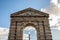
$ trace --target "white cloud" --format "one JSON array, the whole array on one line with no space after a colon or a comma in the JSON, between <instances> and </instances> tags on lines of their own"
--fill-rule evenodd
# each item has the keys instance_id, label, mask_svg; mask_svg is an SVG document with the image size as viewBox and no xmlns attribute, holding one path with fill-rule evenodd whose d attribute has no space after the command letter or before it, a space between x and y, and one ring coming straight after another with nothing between
<instances>
[{"instance_id":1,"label":"white cloud","mask_svg":"<svg viewBox=\"0 0 60 40\"><path fill-rule=\"evenodd\" d=\"M60 17L60 4L58 0L51 0L50 3L50 5L46 8L41 8L41 11L45 12L50 14L49 21L50 19L50 25L53 29L57 29L60 30L60 19L59 21Z\"/></svg>"},{"instance_id":2,"label":"white cloud","mask_svg":"<svg viewBox=\"0 0 60 40\"><path fill-rule=\"evenodd\" d=\"M27 30L25 29L30 30L35 30L35 28L31 26L26 27L24 30Z\"/></svg>"},{"instance_id":3,"label":"white cloud","mask_svg":"<svg viewBox=\"0 0 60 40\"><path fill-rule=\"evenodd\" d=\"M60 30L60 20L57 19L60 19L59 17L54 15L50 15L49 22L52 29L56 29Z\"/></svg>"},{"instance_id":4,"label":"white cloud","mask_svg":"<svg viewBox=\"0 0 60 40\"><path fill-rule=\"evenodd\" d=\"M29 38L28 34L24 34L23 36L23 40L29 40Z\"/></svg>"},{"instance_id":5,"label":"white cloud","mask_svg":"<svg viewBox=\"0 0 60 40\"><path fill-rule=\"evenodd\" d=\"M36 30L33 26L29 26L25 28L24 31L28 31L26 30L30 31L33 31L34 30L36 34Z\"/></svg>"},{"instance_id":6,"label":"white cloud","mask_svg":"<svg viewBox=\"0 0 60 40\"><path fill-rule=\"evenodd\" d=\"M56 6L58 4L58 0L51 0L51 3L54 3Z\"/></svg>"},{"instance_id":7,"label":"white cloud","mask_svg":"<svg viewBox=\"0 0 60 40\"><path fill-rule=\"evenodd\" d=\"M43 9L42 7L41 11L51 14L53 14L59 16L60 16L60 3L58 3L58 0L51 0L50 5L46 8Z\"/></svg>"},{"instance_id":8,"label":"white cloud","mask_svg":"<svg viewBox=\"0 0 60 40\"><path fill-rule=\"evenodd\" d=\"M8 28L4 28L0 27L0 40L7 40L8 36L9 30Z\"/></svg>"}]
</instances>

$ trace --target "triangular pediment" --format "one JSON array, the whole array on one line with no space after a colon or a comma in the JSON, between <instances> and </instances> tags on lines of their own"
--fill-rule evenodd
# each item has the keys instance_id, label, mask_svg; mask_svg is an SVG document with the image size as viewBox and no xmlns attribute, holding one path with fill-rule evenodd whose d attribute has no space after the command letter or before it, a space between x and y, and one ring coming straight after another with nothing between
<instances>
[{"instance_id":1,"label":"triangular pediment","mask_svg":"<svg viewBox=\"0 0 60 40\"><path fill-rule=\"evenodd\" d=\"M14 13L10 15L13 16L50 16L48 14L35 9L31 8L27 8L27 9L22 10Z\"/></svg>"}]
</instances>

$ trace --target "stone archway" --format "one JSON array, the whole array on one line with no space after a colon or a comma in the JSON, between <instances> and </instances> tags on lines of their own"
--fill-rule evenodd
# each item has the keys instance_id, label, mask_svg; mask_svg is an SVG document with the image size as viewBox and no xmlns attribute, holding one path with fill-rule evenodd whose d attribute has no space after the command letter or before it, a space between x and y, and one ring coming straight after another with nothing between
<instances>
[{"instance_id":1,"label":"stone archway","mask_svg":"<svg viewBox=\"0 0 60 40\"><path fill-rule=\"evenodd\" d=\"M32 29L33 27L36 32L36 36L37 36L35 40L39 39L38 38L38 32L39 34L38 29L39 31L38 27L31 23L26 23L28 24L24 25L23 29L26 29L24 28L29 27L30 28L31 27ZM32 37L34 37L33 35Z\"/></svg>"},{"instance_id":2,"label":"stone archway","mask_svg":"<svg viewBox=\"0 0 60 40\"><path fill-rule=\"evenodd\" d=\"M37 40L37 30L32 26L26 26L23 30L23 40Z\"/></svg>"},{"instance_id":3,"label":"stone archway","mask_svg":"<svg viewBox=\"0 0 60 40\"><path fill-rule=\"evenodd\" d=\"M28 8L26 9L21 11L11 14L11 19L10 30L8 40L23 40L23 30L26 26L30 26L29 25L34 27L37 31L37 40L52 40L51 30L50 29L48 17L49 17L49 14L36 10L32 8Z\"/></svg>"}]
</instances>

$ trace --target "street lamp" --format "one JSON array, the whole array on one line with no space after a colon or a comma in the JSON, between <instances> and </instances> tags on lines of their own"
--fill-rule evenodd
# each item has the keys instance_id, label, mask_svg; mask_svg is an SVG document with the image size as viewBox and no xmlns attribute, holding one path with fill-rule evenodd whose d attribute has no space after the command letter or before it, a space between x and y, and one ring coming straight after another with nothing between
<instances>
[{"instance_id":1,"label":"street lamp","mask_svg":"<svg viewBox=\"0 0 60 40\"><path fill-rule=\"evenodd\" d=\"M29 40L30 40L30 31L29 33Z\"/></svg>"}]
</instances>

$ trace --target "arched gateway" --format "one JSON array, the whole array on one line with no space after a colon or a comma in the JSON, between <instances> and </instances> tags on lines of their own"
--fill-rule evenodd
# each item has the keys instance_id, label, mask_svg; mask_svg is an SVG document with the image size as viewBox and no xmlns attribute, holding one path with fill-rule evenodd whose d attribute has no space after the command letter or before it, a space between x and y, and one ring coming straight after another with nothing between
<instances>
[{"instance_id":1,"label":"arched gateway","mask_svg":"<svg viewBox=\"0 0 60 40\"><path fill-rule=\"evenodd\" d=\"M36 10L32 8L28 8L26 9L25 9L21 11L11 14L11 19L10 30L8 40L23 40L23 29L27 26L32 26L36 29L37 33L37 40L52 40L52 37L49 25L49 20L48 19L49 15L40 11Z\"/></svg>"}]
</instances>

